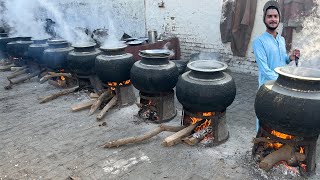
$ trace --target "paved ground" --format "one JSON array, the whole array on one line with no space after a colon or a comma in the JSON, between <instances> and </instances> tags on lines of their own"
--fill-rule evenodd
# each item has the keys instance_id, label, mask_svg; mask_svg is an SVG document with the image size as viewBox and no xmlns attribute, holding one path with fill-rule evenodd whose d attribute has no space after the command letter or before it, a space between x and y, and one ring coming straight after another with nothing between
<instances>
[{"instance_id":1,"label":"paved ground","mask_svg":"<svg viewBox=\"0 0 320 180\"><path fill-rule=\"evenodd\" d=\"M74 113L70 112L70 106L88 98L85 92L74 93L44 104L39 104L38 98L58 90L46 84L39 84L36 78L15 87L11 90L7 91L2 88L9 82L5 78L9 73L0 71L0 179L65 179L72 176L84 179L191 179L197 180L208 179L302 179L297 176L292 176L290 172L280 168L276 168L267 173L257 168L256 164L251 159L251 140L255 135L255 116L253 106L257 85L257 77L243 74L231 73L237 84L237 96L232 105L228 108L227 113L230 135L230 139L225 143L219 146L210 148L198 147L192 147L182 144L167 148L160 145L161 141L171 133L162 133L141 144L132 145L111 149L104 149L99 146L109 140L141 134L157 126L150 123L141 122L135 115L138 109L135 105L119 109L112 109L105 118L108 126L99 126L102 122L96 122L95 115L89 117L88 110ZM177 101L178 116L168 124L175 125L180 125L181 107ZM320 179L320 175L316 174L309 179ZM317 173L319 172L320 162L318 157Z\"/></svg>"}]
</instances>

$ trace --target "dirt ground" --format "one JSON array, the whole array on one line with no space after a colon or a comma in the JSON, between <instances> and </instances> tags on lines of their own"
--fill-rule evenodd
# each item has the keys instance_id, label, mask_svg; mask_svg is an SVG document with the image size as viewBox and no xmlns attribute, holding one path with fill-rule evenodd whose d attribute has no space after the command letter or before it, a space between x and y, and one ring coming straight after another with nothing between
<instances>
[{"instance_id":1,"label":"dirt ground","mask_svg":"<svg viewBox=\"0 0 320 180\"><path fill-rule=\"evenodd\" d=\"M88 94L83 91L70 94L44 104L39 104L39 97L58 91L58 89L47 84L39 84L36 77L22 84L14 86L12 90L4 90L4 86L8 84L6 77L11 72L0 72L0 179L66 179L71 176L82 179L173 179L193 180L222 179L304 179L281 166L274 168L269 172L261 171L251 157L252 139L255 135L255 117L253 105L257 86L257 77L244 74L231 73L235 80L237 87L237 95L235 101L227 110L227 114L230 136L228 141L216 147L207 148L199 146L193 147L183 144L179 144L172 147L161 147L161 141L172 133L164 132L140 144L129 145L117 148L105 149L100 146L106 142L115 139L141 134L155 128L156 124L144 122L135 116L139 109L134 105L122 108L112 108L101 123L96 121L96 115L88 116L89 109L78 112L71 112L70 106L81 101L89 99ZM181 111L181 105L176 101L178 115L167 124L174 125L180 125ZM319 171L320 165L318 156L317 173L309 179L320 179ZM98 126L105 122L108 126Z\"/></svg>"}]
</instances>

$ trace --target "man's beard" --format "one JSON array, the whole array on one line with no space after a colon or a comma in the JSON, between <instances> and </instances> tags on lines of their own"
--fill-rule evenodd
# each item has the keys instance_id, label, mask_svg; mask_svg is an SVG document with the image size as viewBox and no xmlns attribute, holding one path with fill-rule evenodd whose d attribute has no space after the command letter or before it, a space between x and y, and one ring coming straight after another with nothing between
<instances>
[{"instance_id":1,"label":"man's beard","mask_svg":"<svg viewBox=\"0 0 320 180\"><path fill-rule=\"evenodd\" d=\"M273 27L269 26L266 22L265 24L266 28L269 30L273 31L277 29L279 25L279 22L276 27Z\"/></svg>"}]
</instances>

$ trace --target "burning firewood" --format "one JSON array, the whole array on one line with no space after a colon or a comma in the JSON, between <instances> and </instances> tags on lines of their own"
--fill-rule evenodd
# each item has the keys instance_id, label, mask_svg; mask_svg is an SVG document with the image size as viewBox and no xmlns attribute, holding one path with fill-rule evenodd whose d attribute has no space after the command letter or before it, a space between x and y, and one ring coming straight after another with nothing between
<instances>
[{"instance_id":1,"label":"burning firewood","mask_svg":"<svg viewBox=\"0 0 320 180\"><path fill-rule=\"evenodd\" d=\"M97 116L96 120L97 119L99 121L101 120L109 109L116 105L118 99L118 95L115 95L107 104L101 111Z\"/></svg>"},{"instance_id":2,"label":"burning firewood","mask_svg":"<svg viewBox=\"0 0 320 180\"><path fill-rule=\"evenodd\" d=\"M164 131L175 132L177 132L183 129L185 127L183 126L176 127L172 126L168 126L163 124L160 124L158 127L142 135L134 137L130 137L117 140L105 143L103 146L105 148L119 147L120 146L132 143L139 143L146 140L151 138Z\"/></svg>"},{"instance_id":3,"label":"burning firewood","mask_svg":"<svg viewBox=\"0 0 320 180\"><path fill-rule=\"evenodd\" d=\"M202 140L208 135L211 133L212 133L212 128L213 127L210 126L206 127L206 128L199 131L181 140L186 143L187 143L187 144L192 146L197 144Z\"/></svg>"},{"instance_id":4,"label":"burning firewood","mask_svg":"<svg viewBox=\"0 0 320 180\"><path fill-rule=\"evenodd\" d=\"M93 105L92 104L97 100L88 100L90 101L81 102L77 104L71 106L72 111L74 112L89 108Z\"/></svg>"},{"instance_id":5,"label":"burning firewood","mask_svg":"<svg viewBox=\"0 0 320 180\"><path fill-rule=\"evenodd\" d=\"M80 87L78 86L75 87L63 90L57 93L49 95L45 97L41 98L40 103L45 103L55 99L61 96L71 93L75 91Z\"/></svg>"},{"instance_id":6,"label":"burning firewood","mask_svg":"<svg viewBox=\"0 0 320 180\"><path fill-rule=\"evenodd\" d=\"M93 104L91 107L89 114L90 115L91 115L99 108L102 103L106 98L107 97L111 95L111 91L109 88L108 90L102 93L99 97Z\"/></svg>"},{"instance_id":7,"label":"burning firewood","mask_svg":"<svg viewBox=\"0 0 320 180\"><path fill-rule=\"evenodd\" d=\"M58 88L66 88L67 86L67 85L66 81L60 81L50 80L49 79L48 84L54 86Z\"/></svg>"},{"instance_id":8,"label":"burning firewood","mask_svg":"<svg viewBox=\"0 0 320 180\"><path fill-rule=\"evenodd\" d=\"M71 79L72 75L73 74L67 73L57 73L51 72L47 75L46 75L39 80L41 81L39 81L41 84L45 82L51 78L56 77L64 76L65 77L70 77Z\"/></svg>"},{"instance_id":9,"label":"burning firewood","mask_svg":"<svg viewBox=\"0 0 320 180\"><path fill-rule=\"evenodd\" d=\"M40 71L36 71L34 72L29 74L25 76L18 79L9 79L10 84L9 85L4 87L6 90L12 89L12 87L13 85L21 83L38 75L42 72Z\"/></svg>"},{"instance_id":10,"label":"burning firewood","mask_svg":"<svg viewBox=\"0 0 320 180\"><path fill-rule=\"evenodd\" d=\"M23 70L19 70L15 72L8 76L7 77L8 80L12 79L26 73L27 71L28 73L28 69L21 69Z\"/></svg>"},{"instance_id":11,"label":"burning firewood","mask_svg":"<svg viewBox=\"0 0 320 180\"><path fill-rule=\"evenodd\" d=\"M172 146L181 142L182 138L186 137L186 136L190 135L190 134L194 129L196 127L201 123L199 122L197 122L197 123L189 125L189 126L172 135L164 139L164 142L163 140L162 145L167 147Z\"/></svg>"},{"instance_id":12,"label":"burning firewood","mask_svg":"<svg viewBox=\"0 0 320 180\"><path fill-rule=\"evenodd\" d=\"M286 144L279 149L273 152L268 155L259 163L259 167L267 171L269 170L277 163L284 160L285 161L290 165L295 164L306 159L306 156L303 154L298 153L300 152L295 152L294 147L293 145L287 144Z\"/></svg>"}]
</instances>

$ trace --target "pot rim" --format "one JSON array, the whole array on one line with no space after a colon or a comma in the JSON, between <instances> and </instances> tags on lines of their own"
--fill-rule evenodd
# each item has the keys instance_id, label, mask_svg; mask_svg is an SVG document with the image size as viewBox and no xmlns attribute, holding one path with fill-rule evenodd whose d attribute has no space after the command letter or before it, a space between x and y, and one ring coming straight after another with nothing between
<instances>
[{"instance_id":1,"label":"pot rim","mask_svg":"<svg viewBox=\"0 0 320 180\"><path fill-rule=\"evenodd\" d=\"M276 68L275 69L275 70L278 74L292 78L303 80L312 81L320 81L320 76L319 78L315 77L300 76L288 73L282 71L282 68L286 68L284 67L278 67ZM317 69L304 67L298 67L300 68L312 70L316 70Z\"/></svg>"},{"instance_id":2,"label":"pot rim","mask_svg":"<svg viewBox=\"0 0 320 180\"><path fill-rule=\"evenodd\" d=\"M202 72L215 72L222 71L228 68L228 65L225 63L215 60L198 60L190 62L187 65L188 68L195 71ZM196 67L197 64L201 64L203 66L201 67ZM222 67L215 68L214 64L215 65L219 65ZM211 69L210 67L211 64Z\"/></svg>"},{"instance_id":3,"label":"pot rim","mask_svg":"<svg viewBox=\"0 0 320 180\"><path fill-rule=\"evenodd\" d=\"M142 57L169 57L170 55L170 51L166 49L149 49L147 50L141 50L139 51L139 55Z\"/></svg>"},{"instance_id":4,"label":"pot rim","mask_svg":"<svg viewBox=\"0 0 320 180\"><path fill-rule=\"evenodd\" d=\"M54 44L67 43L67 41L63 39L50 39L52 40L48 40L47 43L50 44Z\"/></svg>"},{"instance_id":5,"label":"pot rim","mask_svg":"<svg viewBox=\"0 0 320 180\"><path fill-rule=\"evenodd\" d=\"M125 44L120 44L120 43L115 45L111 46L113 45L107 46L103 46L99 48L103 51L112 51L117 50L124 49L128 46Z\"/></svg>"},{"instance_id":6,"label":"pot rim","mask_svg":"<svg viewBox=\"0 0 320 180\"><path fill-rule=\"evenodd\" d=\"M72 47L77 48L86 48L95 47L96 45L96 43L89 42L87 43L76 43L72 44Z\"/></svg>"}]
</instances>

